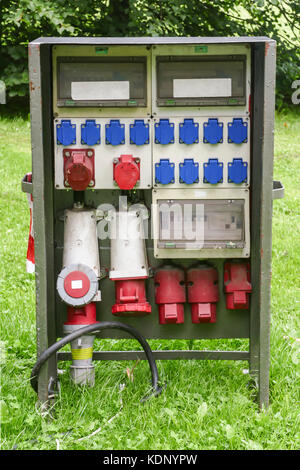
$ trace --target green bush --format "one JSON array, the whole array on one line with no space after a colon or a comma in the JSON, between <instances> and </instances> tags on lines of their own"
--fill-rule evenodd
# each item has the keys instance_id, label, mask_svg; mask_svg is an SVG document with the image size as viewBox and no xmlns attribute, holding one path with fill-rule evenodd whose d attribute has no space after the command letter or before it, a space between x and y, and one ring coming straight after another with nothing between
<instances>
[{"instance_id":1,"label":"green bush","mask_svg":"<svg viewBox=\"0 0 300 470\"><path fill-rule=\"evenodd\" d=\"M2 35L0 73L0 79L6 83L8 107L13 108L22 108L28 113L28 92L27 43L41 36L157 36L267 36L277 41L277 79L276 102L278 109L291 105L292 83L299 78L300 53L299 24L300 3L296 1L272 0L186 0L153 0L149 2L144 0L21 0L2 0L2 13L0 21Z\"/></svg>"}]
</instances>

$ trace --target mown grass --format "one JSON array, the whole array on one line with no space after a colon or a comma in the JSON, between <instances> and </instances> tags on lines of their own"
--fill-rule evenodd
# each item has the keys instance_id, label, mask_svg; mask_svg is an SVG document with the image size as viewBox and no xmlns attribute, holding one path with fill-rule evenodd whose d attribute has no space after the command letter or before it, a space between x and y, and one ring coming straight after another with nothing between
<instances>
[{"instance_id":1,"label":"mown grass","mask_svg":"<svg viewBox=\"0 0 300 470\"><path fill-rule=\"evenodd\" d=\"M159 361L158 366L162 380L167 382L167 388L162 395L143 404L139 400L148 392L150 376L147 363L143 361L137 364L134 370L134 383L128 380L126 368L136 365L131 362L112 362L96 363L96 384L94 388L76 388L70 382L68 371L69 363L59 363L63 371L61 378L61 393L52 412L54 419L50 420L36 409L36 396L29 384L30 371L36 359L35 315L35 294L34 277L25 271L29 216L26 197L20 190L21 177L31 168L29 122L21 119L0 119L0 179L1 201L0 207L1 265L1 441L1 449L166 449L299 449L299 295L299 282L300 250L299 235L300 117L295 112L276 116L274 178L282 181L285 187L285 199L274 202L273 233L271 354L270 383L270 406L268 412L260 412L254 400L255 392L249 385L249 375L244 373L248 363L213 361ZM176 342L158 341L151 344L163 348L172 347L215 348L215 341ZM123 341L110 342L111 348L136 348L136 343ZM248 346L246 340L231 340L228 348L244 349ZM98 348L109 346L108 339L103 343L98 340ZM79 441L100 427L100 431L91 437ZM218 346L226 344L225 340L218 342Z\"/></svg>"}]
</instances>

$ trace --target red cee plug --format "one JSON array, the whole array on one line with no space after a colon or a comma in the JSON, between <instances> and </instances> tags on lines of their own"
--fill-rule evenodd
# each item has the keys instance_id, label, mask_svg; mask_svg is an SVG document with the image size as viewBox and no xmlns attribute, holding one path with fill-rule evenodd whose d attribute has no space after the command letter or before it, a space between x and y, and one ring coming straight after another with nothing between
<instances>
[{"instance_id":1,"label":"red cee plug","mask_svg":"<svg viewBox=\"0 0 300 470\"><path fill-rule=\"evenodd\" d=\"M68 306L67 310L68 314L67 322L63 323L66 325L87 325L91 324L96 323L96 306L95 302L92 302L88 304L81 307L74 307Z\"/></svg>"},{"instance_id":2,"label":"red cee plug","mask_svg":"<svg viewBox=\"0 0 300 470\"><path fill-rule=\"evenodd\" d=\"M229 262L225 263L224 270L224 285L226 296L226 309L249 309L249 295L252 291L250 272L250 263L239 263Z\"/></svg>"},{"instance_id":3,"label":"red cee plug","mask_svg":"<svg viewBox=\"0 0 300 470\"><path fill-rule=\"evenodd\" d=\"M216 323L216 304L219 300L218 283L218 273L215 268L204 265L200 265L189 269L187 272L187 281L188 301L191 305L191 309L192 323Z\"/></svg>"},{"instance_id":4,"label":"red cee plug","mask_svg":"<svg viewBox=\"0 0 300 470\"><path fill-rule=\"evenodd\" d=\"M184 323L184 304L186 300L185 283L185 278L184 271L181 269L173 267L164 267L156 271L154 278L155 286L155 301L159 307L159 324L165 324L174 323L179 324Z\"/></svg>"}]
</instances>

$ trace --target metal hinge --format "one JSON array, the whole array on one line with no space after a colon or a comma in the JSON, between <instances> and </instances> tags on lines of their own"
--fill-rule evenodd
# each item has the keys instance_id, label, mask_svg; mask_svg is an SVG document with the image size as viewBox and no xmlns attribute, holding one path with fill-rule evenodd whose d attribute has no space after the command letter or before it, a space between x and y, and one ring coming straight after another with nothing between
<instances>
[{"instance_id":1,"label":"metal hinge","mask_svg":"<svg viewBox=\"0 0 300 470\"><path fill-rule=\"evenodd\" d=\"M277 199L284 198L284 187L280 181L273 181L273 199Z\"/></svg>"}]
</instances>

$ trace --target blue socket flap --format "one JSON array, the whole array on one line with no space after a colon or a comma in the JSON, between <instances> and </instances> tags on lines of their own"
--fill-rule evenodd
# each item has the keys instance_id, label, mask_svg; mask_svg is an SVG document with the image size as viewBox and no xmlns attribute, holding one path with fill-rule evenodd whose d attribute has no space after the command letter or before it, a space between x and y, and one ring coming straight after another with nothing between
<instances>
[{"instance_id":1,"label":"blue socket flap","mask_svg":"<svg viewBox=\"0 0 300 470\"><path fill-rule=\"evenodd\" d=\"M199 181L199 164L195 163L193 159L184 159L184 162L179 164L179 175L180 183L184 183L189 184L198 183Z\"/></svg>"},{"instance_id":2,"label":"blue socket flap","mask_svg":"<svg viewBox=\"0 0 300 470\"><path fill-rule=\"evenodd\" d=\"M174 163L170 163L169 159L161 159L160 162L155 164L155 181L156 183L165 184L174 183L174 167L175 167Z\"/></svg>"},{"instance_id":3,"label":"blue socket flap","mask_svg":"<svg viewBox=\"0 0 300 470\"><path fill-rule=\"evenodd\" d=\"M159 123L155 123L155 143L165 145L170 143L174 143L174 124L169 122L169 119L160 119Z\"/></svg>"},{"instance_id":4,"label":"blue socket flap","mask_svg":"<svg viewBox=\"0 0 300 470\"><path fill-rule=\"evenodd\" d=\"M199 141L199 125L198 123L194 123L194 119L184 119L184 122L179 124L179 142L182 143L189 144L198 143Z\"/></svg>"},{"instance_id":5,"label":"blue socket flap","mask_svg":"<svg viewBox=\"0 0 300 470\"><path fill-rule=\"evenodd\" d=\"M208 143L213 144L222 143L223 141L223 123L219 123L217 118L209 118L208 121L203 124L203 131L204 135L203 139L204 143Z\"/></svg>"},{"instance_id":6,"label":"blue socket flap","mask_svg":"<svg viewBox=\"0 0 300 470\"><path fill-rule=\"evenodd\" d=\"M203 165L204 171L204 183L216 184L220 182L223 182L223 163L218 161L218 159L209 159L208 163L204 163Z\"/></svg>"},{"instance_id":7,"label":"blue socket flap","mask_svg":"<svg viewBox=\"0 0 300 470\"><path fill-rule=\"evenodd\" d=\"M96 124L96 120L86 120L85 124L81 124L81 143L84 144L91 146L98 144L100 144L100 124Z\"/></svg>"},{"instance_id":8,"label":"blue socket flap","mask_svg":"<svg viewBox=\"0 0 300 470\"><path fill-rule=\"evenodd\" d=\"M228 182L238 184L245 182L247 182L247 171L248 163L239 158L234 158L233 161L228 163Z\"/></svg>"},{"instance_id":9,"label":"blue socket flap","mask_svg":"<svg viewBox=\"0 0 300 470\"><path fill-rule=\"evenodd\" d=\"M234 143L239 144L248 142L247 141L248 123L243 121L243 119L239 118L234 118L232 122L228 124L228 142L230 143Z\"/></svg>"},{"instance_id":10,"label":"blue socket flap","mask_svg":"<svg viewBox=\"0 0 300 470\"><path fill-rule=\"evenodd\" d=\"M61 123L56 125L57 143L66 146L77 143L76 142L76 125L71 123L71 120L61 120Z\"/></svg>"},{"instance_id":11,"label":"blue socket flap","mask_svg":"<svg viewBox=\"0 0 300 470\"><path fill-rule=\"evenodd\" d=\"M149 124L145 124L143 120L136 119L133 124L130 125L130 143L133 144L140 145L149 144Z\"/></svg>"},{"instance_id":12,"label":"blue socket flap","mask_svg":"<svg viewBox=\"0 0 300 470\"><path fill-rule=\"evenodd\" d=\"M106 127L106 144L110 144L115 146L117 145L124 144L125 142L125 128L124 124L120 124L120 120L110 120L110 124L106 124L105 129Z\"/></svg>"}]
</instances>

